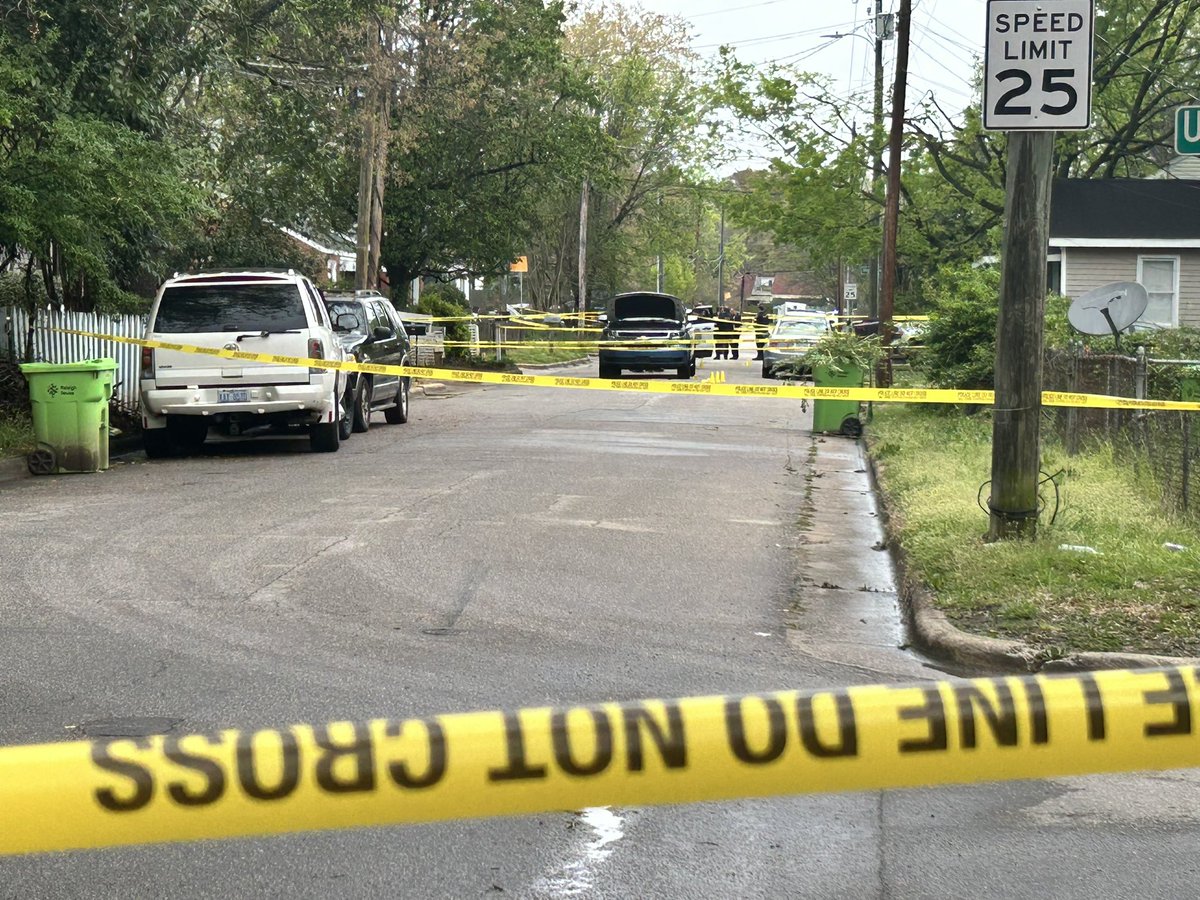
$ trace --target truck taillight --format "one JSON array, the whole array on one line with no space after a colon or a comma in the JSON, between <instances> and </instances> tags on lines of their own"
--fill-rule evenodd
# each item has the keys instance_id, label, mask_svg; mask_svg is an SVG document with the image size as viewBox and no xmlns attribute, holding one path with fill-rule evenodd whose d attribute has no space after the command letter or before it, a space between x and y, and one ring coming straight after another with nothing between
<instances>
[{"instance_id":1,"label":"truck taillight","mask_svg":"<svg viewBox=\"0 0 1200 900\"><path fill-rule=\"evenodd\" d=\"M141 373L143 378L154 378L154 350L150 347L141 347Z\"/></svg>"},{"instance_id":2,"label":"truck taillight","mask_svg":"<svg viewBox=\"0 0 1200 900\"><path fill-rule=\"evenodd\" d=\"M323 344L321 340L317 338L310 338L308 344L308 358L313 359L325 359L325 354ZM323 373L324 369L311 367L309 369L310 376Z\"/></svg>"}]
</instances>

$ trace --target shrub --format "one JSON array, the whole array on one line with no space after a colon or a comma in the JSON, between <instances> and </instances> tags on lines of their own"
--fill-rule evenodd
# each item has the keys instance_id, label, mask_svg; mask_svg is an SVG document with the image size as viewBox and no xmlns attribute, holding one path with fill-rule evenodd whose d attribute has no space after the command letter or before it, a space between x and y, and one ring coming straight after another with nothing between
<instances>
[{"instance_id":1,"label":"shrub","mask_svg":"<svg viewBox=\"0 0 1200 900\"><path fill-rule=\"evenodd\" d=\"M452 284L438 284L424 287L414 311L438 318L447 318L464 317L470 315L465 294ZM466 342L469 337L465 322L448 322L434 323L442 325L446 328L446 337L447 341ZM447 357L467 356L465 346L455 346L447 348Z\"/></svg>"},{"instance_id":2,"label":"shrub","mask_svg":"<svg viewBox=\"0 0 1200 900\"><path fill-rule=\"evenodd\" d=\"M924 292L930 318L923 337L924 348L914 354L914 365L923 371L934 386L947 388L991 389L994 381L995 337L999 307L999 269L992 267L975 268L961 264L941 269L924 283Z\"/></svg>"},{"instance_id":3,"label":"shrub","mask_svg":"<svg viewBox=\"0 0 1200 900\"><path fill-rule=\"evenodd\" d=\"M804 355L802 364L792 365L815 368L821 366L828 368L834 374L839 375L844 373L844 367L848 366L860 369L865 374L871 372L883 356L882 339L877 335L860 337L852 330L843 331L833 330L827 333Z\"/></svg>"}]
</instances>

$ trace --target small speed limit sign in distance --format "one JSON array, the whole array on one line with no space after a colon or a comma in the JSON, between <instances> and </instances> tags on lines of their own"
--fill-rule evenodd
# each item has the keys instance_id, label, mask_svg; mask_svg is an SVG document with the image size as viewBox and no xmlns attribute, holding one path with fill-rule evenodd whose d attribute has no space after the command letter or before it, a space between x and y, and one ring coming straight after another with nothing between
<instances>
[{"instance_id":1,"label":"small speed limit sign in distance","mask_svg":"<svg viewBox=\"0 0 1200 900\"><path fill-rule=\"evenodd\" d=\"M1094 0L989 0L983 99L985 128L991 130L1082 130L1089 127L1090 117L1093 45Z\"/></svg>"}]
</instances>

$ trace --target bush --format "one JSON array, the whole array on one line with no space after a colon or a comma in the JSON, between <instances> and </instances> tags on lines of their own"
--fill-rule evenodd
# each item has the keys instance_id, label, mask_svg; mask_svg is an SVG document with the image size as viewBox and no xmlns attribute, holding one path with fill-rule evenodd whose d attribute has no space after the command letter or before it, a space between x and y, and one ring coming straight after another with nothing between
<instances>
[{"instance_id":1,"label":"bush","mask_svg":"<svg viewBox=\"0 0 1200 900\"><path fill-rule=\"evenodd\" d=\"M414 308L415 312L438 318L448 318L463 317L470 315L465 294L453 285L440 283L423 288L419 301ZM446 327L446 339L450 341L465 342L469 337L465 321L434 323ZM459 357L468 355L464 346L447 347L447 357Z\"/></svg>"},{"instance_id":2,"label":"bush","mask_svg":"<svg viewBox=\"0 0 1200 900\"><path fill-rule=\"evenodd\" d=\"M791 364L793 369L826 367L835 375L842 375L846 366L860 369L866 376L884 356L880 335L860 337L852 330L830 330L804 356L801 361ZM786 364L777 368L786 371Z\"/></svg>"},{"instance_id":3,"label":"bush","mask_svg":"<svg viewBox=\"0 0 1200 900\"><path fill-rule=\"evenodd\" d=\"M994 381L995 340L999 306L999 269L992 267L975 268L962 264L941 269L923 285L930 318L923 337L924 348L914 354L913 364L927 375L931 384L937 387L971 389L992 389Z\"/></svg>"}]
</instances>

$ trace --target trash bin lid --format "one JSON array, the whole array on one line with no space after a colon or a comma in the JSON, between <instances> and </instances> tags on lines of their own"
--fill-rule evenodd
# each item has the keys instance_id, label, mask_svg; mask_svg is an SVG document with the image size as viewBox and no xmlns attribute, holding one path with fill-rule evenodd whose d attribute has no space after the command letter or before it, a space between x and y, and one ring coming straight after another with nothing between
<instances>
[{"instance_id":1,"label":"trash bin lid","mask_svg":"<svg viewBox=\"0 0 1200 900\"><path fill-rule=\"evenodd\" d=\"M69 363L48 363L44 362L22 363L19 366L23 374L49 374L61 372L73 372L77 373L115 371L118 365L113 358L103 357Z\"/></svg>"}]
</instances>

